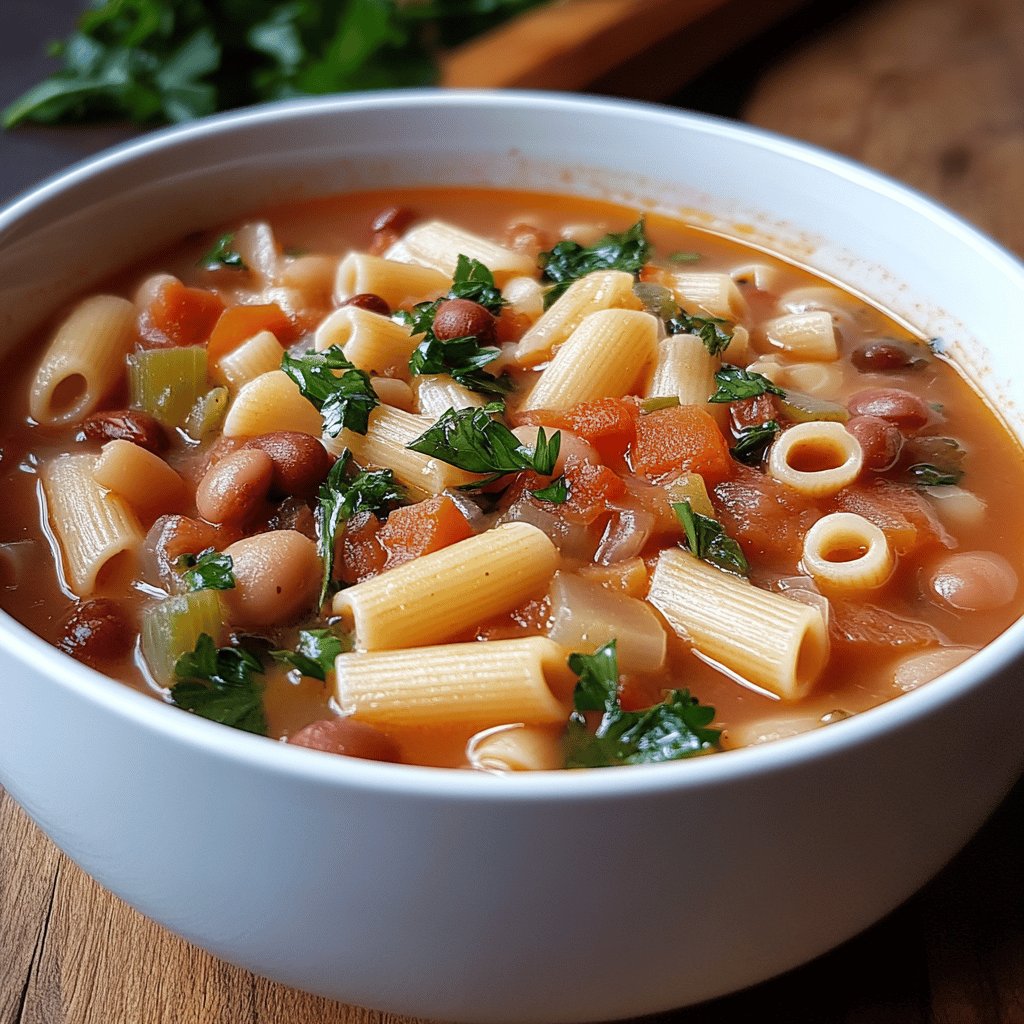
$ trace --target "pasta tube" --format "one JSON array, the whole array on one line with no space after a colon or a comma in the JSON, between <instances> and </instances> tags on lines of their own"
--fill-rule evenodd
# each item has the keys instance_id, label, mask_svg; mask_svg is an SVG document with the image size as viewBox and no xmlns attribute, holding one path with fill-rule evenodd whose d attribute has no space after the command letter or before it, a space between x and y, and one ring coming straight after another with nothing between
<instances>
[{"instance_id":1,"label":"pasta tube","mask_svg":"<svg viewBox=\"0 0 1024 1024\"><path fill-rule=\"evenodd\" d=\"M450 277L433 268L352 251L340 262L335 280L335 300L340 303L357 294L371 293L380 296L392 309L433 298L446 292L450 283Z\"/></svg>"},{"instance_id":2,"label":"pasta tube","mask_svg":"<svg viewBox=\"0 0 1024 1024\"><path fill-rule=\"evenodd\" d=\"M430 221L411 228L396 244L399 248L396 254L424 267L434 268L450 279L455 272L459 254L482 262L492 273L499 287L510 279L519 276L537 276L537 266L534 258L442 221ZM395 259L390 250L386 255ZM447 281L440 291L448 288Z\"/></svg>"}]
</instances>

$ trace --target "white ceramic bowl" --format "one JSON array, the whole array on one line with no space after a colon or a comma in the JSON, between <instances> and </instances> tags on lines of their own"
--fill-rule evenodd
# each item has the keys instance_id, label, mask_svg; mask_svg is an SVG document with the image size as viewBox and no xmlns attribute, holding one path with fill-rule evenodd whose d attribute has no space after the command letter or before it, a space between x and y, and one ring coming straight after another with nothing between
<instances>
[{"instance_id":1,"label":"white ceramic bowl","mask_svg":"<svg viewBox=\"0 0 1024 1024\"><path fill-rule=\"evenodd\" d=\"M674 765L506 778L349 760L276 745L167 708L70 660L3 615L0 629L0 780L43 829L85 870L147 915L219 956L285 983L344 1000L406 1014L471 1021L572 1021L617 1018L679 1006L737 989L804 962L869 925L913 893L969 838L1016 778L1022 763L1021 622L947 677L847 722L775 744ZM737 125L653 107L563 96L414 92L338 98L257 109L165 132L100 156L44 185L0 214L0 336L6 345L59 302L134 257L190 231L242 214L267 201L389 184L479 183L606 195L649 208L710 211L719 226L740 225L870 295L928 332L958 340L961 359L1021 432L1022 355L1012 324L1024 323L1024 268L955 217L907 189L826 153Z\"/></svg>"}]
</instances>

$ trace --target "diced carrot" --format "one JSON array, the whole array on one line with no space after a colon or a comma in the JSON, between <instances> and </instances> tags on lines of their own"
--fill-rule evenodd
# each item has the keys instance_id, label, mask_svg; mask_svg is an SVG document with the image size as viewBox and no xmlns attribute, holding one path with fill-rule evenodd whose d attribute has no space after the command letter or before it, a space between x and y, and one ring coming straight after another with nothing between
<instances>
[{"instance_id":1,"label":"diced carrot","mask_svg":"<svg viewBox=\"0 0 1024 1024\"><path fill-rule=\"evenodd\" d=\"M587 565L580 568L579 572L581 576L599 583L607 589L631 597L642 599L646 596L649 585L649 578L647 569L641 557L632 557L608 566L596 565Z\"/></svg>"},{"instance_id":2,"label":"diced carrot","mask_svg":"<svg viewBox=\"0 0 1024 1024\"><path fill-rule=\"evenodd\" d=\"M882 529L897 554L906 554L915 549L940 545L951 546L951 539L933 511L913 487L879 478L869 485L846 488L834 497L833 504L835 510L853 512L861 515Z\"/></svg>"},{"instance_id":3,"label":"diced carrot","mask_svg":"<svg viewBox=\"0 0 1024 1024\"><path fill-rule=\"evenodd\" d=\"M208 357L211 362L218 360L258 333L265 330L271 331L284 346L294 339L295 329L290 319L276 303L234 306L224 311L213 328L208 345Z\"/></svg>"},{"instance_id":4,"label":"diced carrot","mask_svg":"<svg viewBox=\"0 0 1024 1024\"><path fill-rule=\"evenodd\" d=\"M627 489L621 477L606 466L594 464L571 456L566 463L564 474L568 487L568 498L563 504L551 507L568 519L587 524L592 523L608 510L609 502L621 497Z\"/></svg>"},{"instance_id":5,"label":"diced carrot","mask_svg":"<svg viewBox=\"0 0 1024 1024\"><path fill-rule=\"evenodd\" d=\"M676 471L699 473L709 486L730 478L733 474L733 465L724 436L712 416L700 406L684 406L662 409L640 417L637 423L637 438L632 450L632 462L635 473L654 478Z\"/></svg>"},{"instance_id":6,"label":"diced carrot","mask_svg":"<svg viewBox=\"0 0 1024 1024\"><path fill-rule=\"evenodd\" d=\"M161 338L155 338L150 335L147 340L158 343L165 338L166 344L177 346L190 346L205 343L224 309L224 303L216 293L205 289L187 287L178 280L173 278L166 281L157 293L148 310L149 325Z\"/></svg>"},{"instance_id":7,"label":"diced carrot","mask_svg":"<svg viewBox=\"0 0 1024 1024\"><path fill-rule=\"evenodd\" d=\"M518 414L514 419L515 425L539 425L549 428L564 429L582 438L592 445L606 462L612 462L621 457L635 440L639 409L638 403L629 399L602 398L577 404L563 412L548 410L534 410Z\"/></svg>"},{"instance_id":8,"label":"diced carrot","mask_svg":"<svg viewBox=\"0 0 1024 1024\"><path fill-rule=\"evenodd\" d=\"M469 522L448 495L438 495L421 502L396 509L391 513L380 531L379 540L386 554L385 569L390 569L423 555L441 549L471 536L473 532Z\"/></svg>"},{"instance_id":9,"label":"diced carrot","mask_svg":"<svg viewBox=\"0 0 1024 1024\"><path fill-rule=\"evenodd\" d=\"M336 572L345 583L354 584L377 575L384 570L386 554L379 541L381 525L375 515L370 512L362 512L352 518L346 525L337 551L336 562Z\"/></svg>"}]
</instances>

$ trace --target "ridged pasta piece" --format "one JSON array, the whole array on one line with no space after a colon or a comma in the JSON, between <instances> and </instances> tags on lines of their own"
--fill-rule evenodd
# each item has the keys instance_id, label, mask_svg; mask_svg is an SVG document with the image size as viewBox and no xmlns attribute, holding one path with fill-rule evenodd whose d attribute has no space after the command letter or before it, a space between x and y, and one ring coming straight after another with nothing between
<instances>
[{"instance_id":1,"label":"ridged pasta piece","mask_svg":"<svg viewBox=\"0 0 1024 1024\"><path fill-rule=\"evenodd\" d=\"M547 361L555 350L564 343L588 315L599 310L615 308L640 310L643 305L633 292L633 275L620 271L596 271L574 282L533 325L522 337L513 351L513 359L521 366L534 366Z\"/></svg>"},{"instance_id":2,"label":"ridged pasta piece","mask_svg":"<svg viewBox=\"0 0 1024 1024\"><path fill-rule=\"evenodd\" d=\"M341 346L347 359L360 369L373 374L410 380L408 362L423 335L411 335L408 328L380 314L354 306L346 306L332 312L316 330L314 344L317 351L322 351L334 345Z\"/></svg>"},{"instance_id":3,"label":"ridged pasta piece","mask_svg":"<svg viewBox=\"0 0 1024 1024\"><path fill-rule=\"evenodd\" d=\"M480 732L473 736L467 745L466 754L467 761L474 769L499 774L521 771L554 770L564 767L564 753L559 732L549 727L515 724L497 726Z\"/></svg>"},{"instance_id":4,"label":"ridged pasta piece","mask_svg":"<svg viewBox=\"0 0 1024 1024\"><path fill-rule=\"evenodd\" d=\"M491 271L499 287L511 278L519 276L538 276L537 262L528 255L511 249L446 222L436 220L419 224L407 231L397 243L396 256L390 250L384 255L388 258L410 258L414 263L442 272L450 280L455 271L459 255L463 255L481 262Z\"/></svg>"},{"instance_id":5,"label":"ridged pasta piece","mask_svg":"<svg viewBox=\"0 0 1024 1024\"><path fill-rule=\"evenodd\" d=\"M679 334L663 338L657 345L657 361L651 381L646 392L649 397L677 397L682 405L706 405L710 396L718 389L715 374L722 366L721 357L712 355L698 336L687 334Z\"/></svg>"},{"instance_id":6,"label":"ridged pasta piece","mask_svg":"<svg viewBox=\"0 0 1024 1024\"><path fill-rule=\"evenodd\" d=\"M812 421L794 425L783 431L771 446L767 463L769 475L804 495L812 497L824 497L836 493L853 482L861 472L863 461L863 451L858 441L838 422Z\"/></svg>"},{"instance_id":7,"label":"ridged pasta piece","mask_svg":"<svg viewBox=\"0 0 1024 1024\"><path fill-rule=\"evenodd\" d=\"M874 589L885 583L893 570L894 558L885 534L878 526L857 513L840 512L827 515L814 523L803 539L802 566L819 583L834 589Z\"/></svg>"},{"instance_id":8,"label":"ridged pasta piece","mask_svg":"<svg viewBox=\"0 0 1024 1024\"><path fill-rule=\"evenodd\" d=\"M668 286L672 289L681 305L690 313L703 313L732 321L743 320L748 311L746 302L733 279L728 274L684 271L668 272Z\"/></svg>"},{"instance_id":9,"label":"ridged pasta piece","mask_svg":"<svg viewBox=\"0 0 1024 1024\"><path fill-rule=\"evenodd\" d=\"M603 397L620 397L635 391L657 358L658 320L650 314L634 310L608 309L589 314L558 350L551 362L543 371L523 405L522 410L544 409L565 410L580 402Z\"/></svg>"},{"instance_id":10,"label":"ridged pasta piece","mask_svg":"<svg viewBox=\"0 0 1024 1024\"><path fill-rule=\"evenodd\" d=\"M764 327L766 338L772 346L795 358L830 362L838 359L839 353L832 314L826 311L819 310L790 314L768 321Z\"/></svg>"},{"instance_id":11,"label":"ridged pasta piece","mask_svg":"<svg viewBox=\"0 0 1024 1024\"><path fill-rule=\"evenodd\" d=\"M821 613L815 608L757 588L744 579L725 572L679 549L667 549L660 554L652 577L648 600L661 612L676 633L690 640L698 652L736 675L787 700L799 699L810 691L828 657L828 636Z\"/></svg>"},{"instance_id":12,"label":"ridged pasta piece","mask_svg":"<svg viewBox=\"0 0 1024 1024\"><path fill-rule=\"evenodd\" d=\"M267 329L259 332L219 359L213 368L214 379L236 390L255 378L280 368L284 350L273 333Z\"/></svg>"},{"instance_id":13,"label":"ridged pasta piece","mask_svg":"<svg viewBox=\"0 0 1024 1024\"><path fill-rule=\"evenodd\" d=\"M524 523L509 523L415 559L336 594L332 609L353 631L356 650L394 649L441 643L490 617L508 611L545 588L556 568L559 556L553 543L541 530Z\"/></svg>"},{"instance_id":14,"label":"ridged pasta piece","mask_svg":"<svg viewBox=\"0 0 1024 1024\"><path fill-rule=\"evenodd\" d=\"M230 437L258 436L262 434L285 430L317 435L322 431L323 423L320 413L301 393L293 380L281 370L275 370L249 381L239 391L229 409L223 425L223 435Z\"/></svg>"},{"instance_id":15,"label":"ridged pasta piece","mask_svg":"<svg viewBox=\"0 0 1024 1024\"><path fill-rule=\"evenodd\" d=\"M421 416L388 406L379 406L370 413L367 434L361 435L347 429L341 431L337 438L324 437L324 444L332 454L338 455L346 447L350 449L355 460L362 467L372 466L391 469L396 479L406 488L413 499L420 500L440 493L446 489L460 487L480 479L479 475L466 472L432 457L410 450L406 446L436 422L433 418Z\"/></svg>"},{"instance_id":16,"label":"ridged pasta piece","mask_svg":"<svg viewBox=\"0 0 1024 1024\"><path fill-rule=\"evenodd\" d=\"M569 710L554 696L550 682L568 677L565 651L543 636L507 640L453 644L396 651L353 652L339 655L336 660L336 700L343 711L358 721L383 728L435 726L481 728L507 723L552 724L565 721Z\"/></svg>"},{"instance_id":17,"label":"ridged pasta piece","mask_svg":"<svg viewBox=\"0 0 1024 1024\"><path fill-rule=\"evenodd\" d=\"M180 507L187 495L185 481L159 456L127 440L118 439L105 443L96 461L93 476L98 484L124 499L133 509L145 516L172 511Z\"/></svg>"},{"instance_id":18,"label":"ridged pasta piece","mask_svg":"<svg viewBox=\"0 0 1024 1024\"><path fill-rule=\"evenodd\" d=\"M57 330L36 372L29 394L29 410L33 419L43 425L54 426L78 422L95 410L101 401L125 379L127 356L135 336L136 310L129 300L109 295L97 295L84 300L74 309Z\"/></svg>"},{"instance_id":19,"label":"ridged pasta piece","mask_svg":"<svg viewBox=\"0 0 1024 1024\"><path fill-rule=\"evenodd\" d=\"M339 264L334 287L335 302L341 303L357 294L371 293L379 296L394 309L437 297L447 291L450 285L450 276L430 267L351 251Z\"/></svg>"},{"instance_id":20,"label":"ridged pasta piece","mask_svg":"<svg viewBox=\"0 0 1024 1024\"><path fill-rule=\"evenodd\" d=\"M136 515L123 499L100 486L94 478L96 459L93 455L63 455L42 464L39 470L50 523L61 547L63 572L71 589L78 597L87 597L96 589L98 577L123 555L132 556L143 542L143 533Z\"/></svg>"},{"instance_id":21,"label":"ridged pasta piece","mask_svg":"<svg viewBox=\"0 0 1024 1024\"><path fill-rule=\"evenodd\" d=\"M446 374L418 376L415 382L418 409L420 413L436 421L449 409L479 408L487 404L484 396L472 391L460 384Z\"/></svg>"}]
</instances>

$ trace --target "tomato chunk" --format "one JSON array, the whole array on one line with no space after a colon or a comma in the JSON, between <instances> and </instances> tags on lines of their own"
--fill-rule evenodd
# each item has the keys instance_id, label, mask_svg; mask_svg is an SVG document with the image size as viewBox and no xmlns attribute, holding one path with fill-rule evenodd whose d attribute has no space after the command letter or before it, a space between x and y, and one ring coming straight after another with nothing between
<instances>
[{"instance_id":1,"label":"tomato chunk","mask_svg":"<svg viewBox=\"0 0 1024 1024\"><path fill-rule=\"evenodd\" d=\"M710 487L733 476L733 462L729 454L727 442L717 424L708 412L699 406L677 406L656 411L640 417L637 423L637 436L632 451L632 466L638 474L654 478L678 471L699 473Z\"/></svg>"},{"instance_id":2,"label":"tomato chunk","mask_svg":"<svg viewBox=\"0 0 1024 1024\"><path fill-rule=\"evenodd\" d=\"M175 346L192 346L206 342L224 309L224 303L216 293L205 289L188 287L176 279L170 279L165 282L148 308L148 318L151 331L147 332L147 341L156 344L165 344Z\"/></svg>"},{"instance_id":3,"label":"tomato chunk","mask_svg":"<svg viewBox=\"0 0 1024 1024\"><path fill-rule=\"evenodd\" d=\"M584 460L571 457L566 463L564 475L568 486L568 498L562 505L553 507L567 518L586 524L592 523L608 510L609 502L617 500L624 495L626 489L624 481L615 472L603 465L595 465Z\"/></svg>"},{"instance_id":4,"label":"tomato chunk","mask_svg":"<svg viewBox=\"0 0 1024 1024\"><path fill-rule=\"evenodd\" d=\"M213 328L208 345L208 357L212 362L226 355L259 332L266 330L271 331L283 346L295 338L295 327L277 303L234 306L224 311Z\"/></svg>"},{"instance_id":5,"label":"tomato chunk","mask_svg":"<svg viewBox=\"0 0 1024 1024\"><path fill-rule=\"evenodd\" d=\"M386 553L378 540L382 525L371 511L358 513L347 523L336 551L336 572L342 581L348 584L354 584L377 575L384 570Z\"/></svg>"},{"instance_id":6,"label":"tomato chunk","mask_svg":"<svg viewBox=\"0 0 1024 1024\"><path fill-rule=\"evenodd\" d=\"M391 513L380 531L379 540L386 554L385 569L390 569L423 555L441 549L471 536L473 532L469 522L448 495L438 495L421 502L396 509Z\"/></svg>"}]
</instances>

